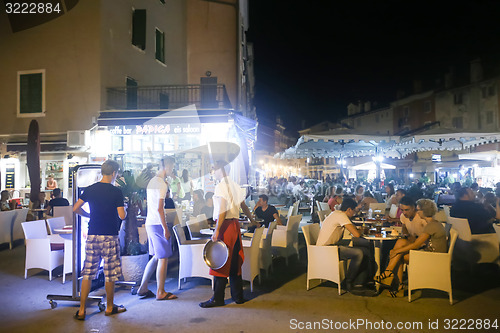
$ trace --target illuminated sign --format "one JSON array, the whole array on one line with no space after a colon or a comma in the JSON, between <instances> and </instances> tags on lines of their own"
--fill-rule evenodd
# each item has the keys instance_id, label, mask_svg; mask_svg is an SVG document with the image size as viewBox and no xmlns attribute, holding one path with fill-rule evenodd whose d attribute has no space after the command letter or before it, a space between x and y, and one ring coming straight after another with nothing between
<instances>
[{"instance_id":1,"label":"illuminated sign","mask_svg":"<svg viewBox=\"0 0 500 333\"><path fill-rule=\"evenodd\" d=\"M145 125L125 126L127 125L110 127L109 132L114 135L142 135L161 134L165 135L172 134L198 134L201 132L201 128L200 124L155 124L153 125Z\"/></svg>"}]
</instances>

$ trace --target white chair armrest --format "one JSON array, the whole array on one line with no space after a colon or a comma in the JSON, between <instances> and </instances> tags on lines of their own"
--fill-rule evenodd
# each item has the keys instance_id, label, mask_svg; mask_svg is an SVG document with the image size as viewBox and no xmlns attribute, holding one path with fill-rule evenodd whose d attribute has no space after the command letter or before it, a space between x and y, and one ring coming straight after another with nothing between
<instances>
[{"instance_id":1,"label":"white chair armrest","mask_svg":"<svg viewBox=\"0 0 500 333\"><path fill-rule=\"evenodd\" d=\"M410 269L420 269L423 267L438 267L442 265L449 267L450 257L449 253L443 253L433 252L418 250L411 250L410 253L409 263Z\"/></svg>"},{"instance_id":2,"label":"white chair armrest","mask_svg":"<svg viewBox=\"0 0 500 333\"><path fill-rule=\"evenodd\" d=\"M43 239L26 239L26 246L30 248L30 251L40 251L42 254L44 250L45 251L50 251L50 240L47 238ZM48 253L46 252L44 252L44 253Z\"/></svg>"},{"instance_id":3,"label":"white chair armrest","mask_svg":"<svg viewBox=\"0 0 500 333\"><path fill-rule=\"evenodd\" d=\"M47 236L50 241L50 243L55 244L63 244L65 239L59 234L52 234L54 235L49 235Z\"/></svg>"}]
</instances>

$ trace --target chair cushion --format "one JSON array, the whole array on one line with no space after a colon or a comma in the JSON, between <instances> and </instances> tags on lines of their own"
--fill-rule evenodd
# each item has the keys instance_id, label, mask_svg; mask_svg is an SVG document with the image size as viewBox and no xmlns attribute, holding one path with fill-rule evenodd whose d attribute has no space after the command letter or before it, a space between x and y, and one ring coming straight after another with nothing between
<instances>
[{"instance_id":1,"label":"chair cushion","mask_svg":"<svg viewBox=\"0 0 500 333\"><path fill-rule=\"evenodd\" d=\"M65 249L64 248L64 243L52 243L50 244L51 248L51 251L56 251Z\"/></svg>"}]
</instances>

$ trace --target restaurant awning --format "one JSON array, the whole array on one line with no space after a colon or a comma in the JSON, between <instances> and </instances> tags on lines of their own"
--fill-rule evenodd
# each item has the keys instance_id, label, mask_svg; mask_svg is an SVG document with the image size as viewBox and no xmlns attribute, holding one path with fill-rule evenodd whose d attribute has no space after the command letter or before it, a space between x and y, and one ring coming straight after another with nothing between
<instances>
[{"instance_id":1,"label":"restaurant awning","mask_svg":"<svg viewBox=\"0 0 500 333\"><path fill-rule=\"evenodd\" d=\"M355 170L376 170L377 167L375 162L371 161L371 162L362 163L348 168ZM384 163L380 163L380 168L383 169L396 169L396 166L389 164Z\"/></svg>"},{"instance_id":2,"label":"restaurant awning","mask_svg":"<svg viewBox=\"0 0 500 333\"><path fill-rule=\"evenodd\" d=\"M500 132L481 133L459 132L455 129L435 128L409 136L385 136L365 134L356 134L351 130L342 128L326 132L305 135L299 138L297 144L281 153L276 154L275 158L291 159L296 158L319 157L349 157L381 155L388 158L402 158L414 152L448 150L462 150L489 143L500 142Z\"/></svg>"},{"instance_id":3,"label":"restaurant awning","mask_svg":"<svg viewBox=\"0 0 500 333\"><path fill-rule=\"evenodd\" d=\"M341 128L323 132L305 135L300 138L295 146L289 148L282 153L276 154L275 157L287 159L294 158L321 157L343 157L366 156L378 154L382 154L393 146L399 141L399 137L370 135L366 134L358 134L349 129Z\"/></svg>"},{"instance_id":4,"label":"restaurant awning","mask_svg":"<svg viewBox=\"0 0 500 333\"><path fill-rule=\"evenodd\" d=\"M198 109L189 107L172 110L111 110L101 111L97 120L98 126L142 125L146 123L150 125L158 124L187 123L224 123L228 121L234 110L230 109Z\"/></svg>"},{"instance_id":5,"label":"restaurant awning","mask_svg":"<svg viewBox=\"0 0 500 333\"><path fill-rule=\"evenodd\" d=\"M420 151L458 150L462 150L481 145L500 141L500 132L494 132L485 133L475 132L459 132L455 129L443 128L434 128L415 135L401 138L401 142L393 148L403 157L409 154Z\"/></svg>"},{"instance_id":6,"label":"restaurant awning","mask_svg":"<svg viewBox=\"0 0 500 333\"><path fill-rule=\"evenodd\" d=\"M494 151L474 152L476 153L459 154L459 156L458 156L460 160L472 160L491 161L495 159L500 159L500 152L498 151L492 150Z\"/></svg>"}]
</instances>

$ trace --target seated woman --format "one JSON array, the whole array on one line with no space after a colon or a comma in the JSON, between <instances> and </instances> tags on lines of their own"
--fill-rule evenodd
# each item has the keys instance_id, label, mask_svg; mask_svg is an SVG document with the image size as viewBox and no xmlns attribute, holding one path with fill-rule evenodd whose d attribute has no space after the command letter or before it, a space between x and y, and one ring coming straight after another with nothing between
<instances>
[{"instance_id":1,"label":"seated woman","mask_svg":"<svg viewBox=\"0 0 500 333\"><path fill-rule=\"evenodd\" d=\"M385 186L385 190L387 194L387 197L385 202L386 204L386 209L390 209L392 205L393 204L397 205L398 203L398 201L395 194L394 185L391 183L390 183Z\"/></svg>"},{"instance_id":2,"label":"seated woman","mask_svg":"<svg viewBox=\"0 0 500 333\"><path fill-rule=\"evenodd\" d=\"M363 185L358 185L355 190L355 201L359 204L364 198L364 189Z\"/></svg>"},{"instance_id":3,"label":"seated woman","mask_svg":"<svg viewBox=\"0 0 500 333\"><path fill-rule=\"evenodd\" d=\"M372 193L368 190L364 192L363 196L363 200L361 200L356 208L356 212L363 211L368 211L369 209L370 203L378 203L378 201L373 197Z\"/></svg>"},{"instance_id":4,"label":"seated woman","mask_svg":"<svg viewBox=\"0 0 500 333\"><path fill-rule=\"evenodd\" d=\"M403 263L409 264L409 250L420 250L444 253L448 251L446 232L441 223L433 219L437 211L437 206L432 200L426 199L421 199L416 202L417 208L417 214L428 222L417 239L413 242L403 239L398 240L393 250L390 251L390 261L384 272L380 276L376 277L377 282L385 286L390 288L390 296L397 297L399 292L403 290L402 280L403 274Z\"/></svg>"},{"instance_id":5,"label":"seated woman","mask_svg":"<svg viewBox=\"0 0 500 333\"><path fill-rule=\"evenodd\" d=\"M199 189L193 192L193 216L197 216L201 214L202 214L203 207L206 205L205 202L203 190Z\"/></svg>"}]
</instances>

